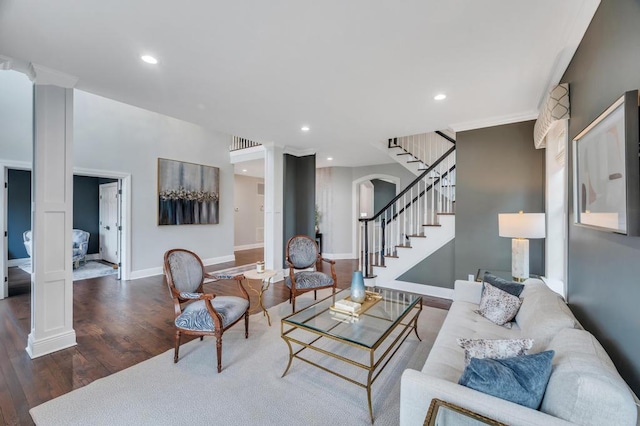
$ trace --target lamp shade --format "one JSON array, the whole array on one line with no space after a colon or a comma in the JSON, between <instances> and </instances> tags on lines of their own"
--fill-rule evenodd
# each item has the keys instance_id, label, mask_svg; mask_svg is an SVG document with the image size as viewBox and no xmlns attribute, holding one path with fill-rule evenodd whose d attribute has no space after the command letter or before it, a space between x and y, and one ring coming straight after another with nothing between
<instances>
[{"instance_id":1,"label":"lamp shade","mask_svg":"<svg viewBox=\"0 0 640 426\"><path fill-rule=\"evenodd\" d=\"M505 214L499 214L499 237L522 238L545 238L545 213L521 213Z\"/></svg>"}]
</instances>

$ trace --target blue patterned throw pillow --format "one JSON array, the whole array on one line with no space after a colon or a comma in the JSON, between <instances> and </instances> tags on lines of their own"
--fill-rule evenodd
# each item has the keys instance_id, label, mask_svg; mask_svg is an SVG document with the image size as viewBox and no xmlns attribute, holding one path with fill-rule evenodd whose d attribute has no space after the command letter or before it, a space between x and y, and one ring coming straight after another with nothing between
<instances>
[{"instance_id":1,"label":"blue patterned throw pillow","mask_svg":"<svg viewBox=\"0 0 640 426\"><path fill-rule=\"evenodd\" d=\"M483 291L484 289L484 283L488 283L504 291L517 297L519 297L522 292L524 288L524 284L519 283L507 280L492 274L489 272L485 272L483 280Z\"/></svg>"},{"instance_id":2,"label":"blue patterned throw pillow","mask_svg":"<svg viewBox=\"0 0 640 426\"><path fill-rule=\"evenodd\" d=\"M475 390L528 407L537 410L540 405L551 374L554 351L551 350L535 354L502 359L484 359L472 358L470 363L465 369L459 381L460 384Z\"/></svg>"}]
</instances>

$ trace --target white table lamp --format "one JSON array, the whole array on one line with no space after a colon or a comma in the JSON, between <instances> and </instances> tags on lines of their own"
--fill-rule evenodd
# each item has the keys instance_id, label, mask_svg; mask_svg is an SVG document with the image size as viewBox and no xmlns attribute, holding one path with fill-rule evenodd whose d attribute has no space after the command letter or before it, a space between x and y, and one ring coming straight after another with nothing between
<instances>
[{"instance_id":1,"label":"white table lamp","mask_svg":"<svg viewBox=\"0 0 640 426\"><path fill-rule=\"evenodd\" d=\"M509 214L499 214L499 237L512 237L512 275L514 280L520 282L526 280L529 276L529 238L545 238L545 213L523 213L521 210L519 213Z\"/></svg>"}]
</instances>

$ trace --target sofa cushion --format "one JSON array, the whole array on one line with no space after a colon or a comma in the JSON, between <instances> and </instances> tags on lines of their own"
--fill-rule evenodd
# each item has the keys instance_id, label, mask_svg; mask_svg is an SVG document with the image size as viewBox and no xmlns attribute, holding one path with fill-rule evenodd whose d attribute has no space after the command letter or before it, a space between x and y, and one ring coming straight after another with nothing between
<instances>
[{"instance_id":1,"label":"sofa cushion","mask_svg":"<svg viewBox=\"0 0 640 426\"><path fill-rule=\"evenodd\" d=\"M520 337L520 330L516 323L511 330L497 325L474 312L479 306L473 303L457 301L452 304L426 361L421 371L431 376L457 383L465 367L464 358L466 352L457 344L457 338L515 339ZM476 284L480 287L480 283Z\"/></svg>"},{"instance_id":2,"label":"sofa cushion","mask_svg":"<svg viewBox=\"0 0 640 426\"><path fill-rule=\"evenodd\" d=\"M559 331L548 347L556 352L553 364L553 369L540 410L544 412L571 422L583 425L635 425L637 420L637 410L631 393L607 354L595 337L585 330L565 328Z\"/></svg>"},{"instance_id":3,"label":"sofa cushion","mask_svg":"<svg viewBox=\"0 0 640 426\"><path fill-rule=\"evenodd\" d=\"M489 272L485 272L483 279L483 283L488 283L492 285L517 297L519 297L524 289L524 284L511 281L502 278L492 274Z\"/></svg>"},{"instance_id":4,"label":"sofa cushion","mask_svg":"<svg viewBox=\"0 0 640 426\"><path fill-rule=\"evenodd\" d=\"M519 298L487 283L485 285L480 302L478 313L484 317L499 325L503 325L511 321L516 315L520 307L521 303Z\"/></svg>"},{"instance_id":5,"label":"sofa cushion","mask_svg":"<svg viewBox=\"0 0 640 426\"><path fill-rule=\"evenodd\" d=\"M478 339L458 338L457 342L465 351L465 366L470 363L471 358L488 358L499 359L508 358L516 356L526 355L533 344L533 339Z\"/></svg>"},{"instance_id":6,"label":"sofa cushion","mask_svg":"<svg viewBox=\"0 0 640 426\"><path fill-rule=\"evenodd\" d=\"M542 400L552 368L553 351L547 351L536 354L500 359L484 359L472 358L471 362L465 369L459 381L460 384L471 388L533 409L538 409Z\"/></svg>"},{"instance_id":7,"label":"sofa cushion","mask_svg":"<svg viewBox=\"0 0 640 426\"><path fill-rule=\"evenodd\" d=\"M551 290L541 280L528 280L521 295L522 303L515 319L521 330L523 337L534 339L534 345L530 352L544 351L553 337L562 329L579 327L579 323L575 318L561 296Z\"/></svg>"}]
</instances>

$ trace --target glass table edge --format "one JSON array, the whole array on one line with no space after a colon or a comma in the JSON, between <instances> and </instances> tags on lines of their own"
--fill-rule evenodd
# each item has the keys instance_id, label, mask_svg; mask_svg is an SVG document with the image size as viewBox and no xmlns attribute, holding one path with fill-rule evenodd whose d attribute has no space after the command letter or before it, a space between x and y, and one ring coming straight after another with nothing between
<instances>
[{"instance_id":1,"label":"glass table edge","mask_svg":"<svg viewBox=\"0 0 640 426\"><path fill-rule=\"evenodd\" d=\"M332 337L368 349L374 349L378 347L381 341L385 339L389 331L395 329L398 325L416 306L420 301L420 306L419 313L422 309L422 295L415 293L389 288L376 286L375 289L389 290L396 291L413 296L415 296L415 300L408 304L407 308L396 318L391 323L381 334L376 341L370 345L347 338L333 334L327 331L308 326L295 322L290 321L290 318L303 311L324 302L329 299L337 296L341 293L349 290L349 288L342 289L334 294L328 296L310 305L299 311L292 313L281 319L282 324L286 324L292 327L299 328L311 332ZM323 312L330 309L328 307Z\"/></svg>"}]
</instances>

